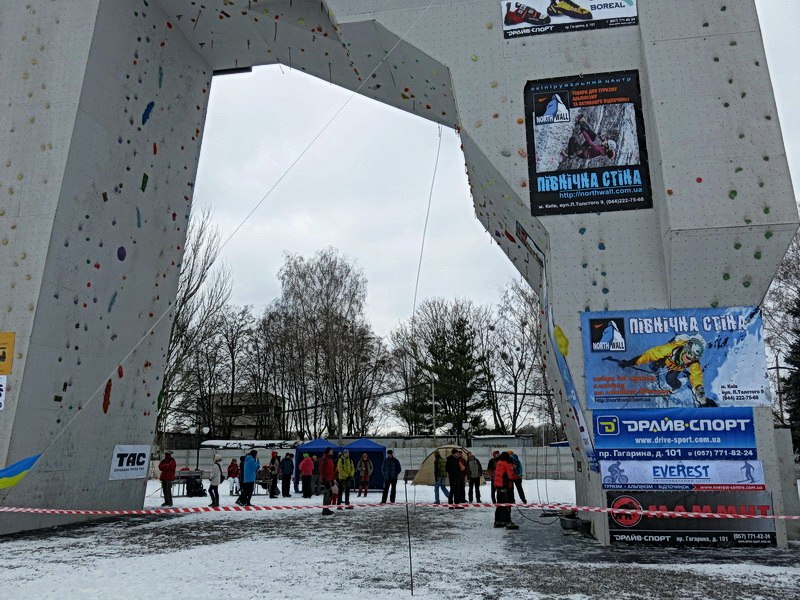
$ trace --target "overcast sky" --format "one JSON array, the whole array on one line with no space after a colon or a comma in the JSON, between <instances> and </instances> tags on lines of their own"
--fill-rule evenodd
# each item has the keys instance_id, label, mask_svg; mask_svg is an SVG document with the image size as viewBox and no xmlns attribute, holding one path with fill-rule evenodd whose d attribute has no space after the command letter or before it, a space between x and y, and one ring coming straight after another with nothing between
<instances>
[{"instance_id":1,"label":"overcast sky","mask_svg":"<svg viewBox=\"0 0 800 600\"><path fill-rule=\"evenodd\" d=\"M286 251L309 257L319 250L332 245L363 269L368 281L368 317L378 335L384 335L412 314L417 268L440 131L436 124L356 95L228 243L221 256L233 274L233 304L252 304L258 313L281 292L276 276ZM262 67L250 74L219 77L213 81L195 192L195 206L210 205L225 239L233 232L352 93L285 67ZM518 273L474 216L459 139L452 130L441 128L442 141L422 264L417 304L428 297L465 297L479 304L496 302L499 290ZM800 155L800 129L795 125L800 104L800 70L795 66L800 49L794 16L798 0L757 0L770 69L794 182L800 181L797 160Z\"/></svg>"}]
</instances>

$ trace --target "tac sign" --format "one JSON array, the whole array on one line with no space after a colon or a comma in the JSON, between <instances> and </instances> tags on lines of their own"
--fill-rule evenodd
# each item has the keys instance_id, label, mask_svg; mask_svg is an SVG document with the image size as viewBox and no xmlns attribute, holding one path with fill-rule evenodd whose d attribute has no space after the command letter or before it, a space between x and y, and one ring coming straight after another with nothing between
<instances>
[{"instance_id":1,"label":"tac sign","mask_svg":"<svg viewBox=\"0 0 800 600\"><path fill-rule=\"evenodd\" d=\"M112 455L109 480L139 479L147 477L149 463L150 445L115 445Z\"/></svg>"}]
</instances>

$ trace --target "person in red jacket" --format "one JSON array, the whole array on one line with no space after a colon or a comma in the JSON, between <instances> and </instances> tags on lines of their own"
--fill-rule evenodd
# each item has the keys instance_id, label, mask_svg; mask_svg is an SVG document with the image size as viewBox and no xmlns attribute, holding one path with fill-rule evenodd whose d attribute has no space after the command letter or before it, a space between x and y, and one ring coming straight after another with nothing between
<instances>
[{"instance_id":1,"label":"person in red jacket","mask_svg":"<svg viewBox=\"0 0 800 600\"><path fill-rule=\"evenodd\" d=\"M230 463L227 468L227 478L229 481L229 487L230 495L239 494L239 467L235 459L232 459Z\"/></svg>"},{"instance_id":2,"label":"person in red jacket","mask_svg":"<svg viewBox=\"0 0 800 600\"><path fill-rule=\"evenodd\" d=\"M320 481L324 491L323 504L326 508L323 508L322 514L327 515L332 515L335 513L326 507L331 504L331 489L335 476L335 464L333 459L334 453L332 448L325 452L319 462L319 467Z\"/></svg>"},{"instance_id":3,"label":"person in red jacket","mask_svg":"<svg viewBox=\"0 0 800 600\"><path fill-rule=\"evenodd\" d=\"M172 495L171 491L172 483L176 478L176 470L177 466L171 451L165 451L165 458L159 464L160 476L159 478L161 482L164 501L161 506L164 507L171 507L173 503Z\"/></svg>"},{"instance_id":4,"label":"person in red jacket","mask_svg":"<svg viewBox=\"0 0 800 600\"><path fill-rule=\"evenodd\" d=\"M312 496L311 482L314 469L314 463L308 454L304 454L304 459L299 463L299 468L302 484L302 494L304 498L311 498Z\"/></svg>"},{"instance_id":5,"label":"person in red jacket","mask_svg":"<svg viewBox=\"0 0 800 600\"><path fill-rule=\"evenodd\" d=\"M514 464L508 452L502 452L495 462L495 477L496 499L498 504L512 504L515 502L514 495ZM508 529L519 529L519 526L515 524L511 521L511 506L505 506L501 507L499 505L496 509L494 527L504 527Z\"/></svg>"}]
</instances>

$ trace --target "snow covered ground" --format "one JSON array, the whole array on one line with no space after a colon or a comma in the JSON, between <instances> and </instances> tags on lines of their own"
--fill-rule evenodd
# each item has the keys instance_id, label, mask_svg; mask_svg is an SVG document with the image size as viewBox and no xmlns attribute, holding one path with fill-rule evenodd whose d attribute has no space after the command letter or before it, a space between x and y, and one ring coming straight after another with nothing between
<instances>
[{"instance_id":1,"label":"snow covered ground","mask_svg":"<svg viewBox=\"0 0 800 600\"><path fill-rule=\"evenodd\" d=\"M43 532L0 538L0 598L45 600L214 598L245 599L321 599L374 600L412 597L405 506L399 505L338 511L330 518L316 510L234 513L207 513L173 516L123 518ZM632 547L604 548L591 539L563 532L555 518L540 518L538 510L514 511L514 520L522 527L517 532L492 528L493 509L452 510L410 507L409 511L414 597L423 600L456 599L497 600L618 598L679 599L797 599L800 588L800 547L793 545L789 550L663 549ZM572 481L532 481L524 482L528 502L575 502ZM306 505L319 503L319 497L307 501L295 495L289 499L268 500L266 496L254 496L254 504ZM432 502L433 488L408 486L408 501ZM145 507L156 507L161 504L158 482L149 482ZM209 498L176 498L175 506L206 506ZM233 503L226 482L221 487L223 505ZM372 491L366 501L377 502L380 494ZM405 498L400 482L398 500Z\"/></svg>"}]
</instances>

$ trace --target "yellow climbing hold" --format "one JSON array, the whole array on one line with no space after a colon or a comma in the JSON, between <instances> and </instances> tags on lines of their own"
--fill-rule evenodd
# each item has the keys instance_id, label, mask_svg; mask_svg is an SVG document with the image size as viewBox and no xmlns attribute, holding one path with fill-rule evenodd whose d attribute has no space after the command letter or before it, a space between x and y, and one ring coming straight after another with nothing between
<instances>
[{"instance_id":1,"label":"yellow climbing hold","mask_svg":"<svg viewBox=\"0 0 800 600\"><path fill-rule=\"evenodd\" d=\"M558 348L562 355L566 357L568 355L569 347L569 341L563 332L563 331L558 325L554 325L554 335Z\"/></svg>"}]
</instances>

